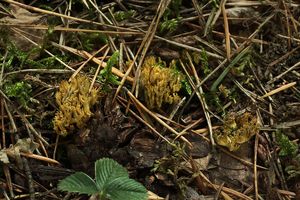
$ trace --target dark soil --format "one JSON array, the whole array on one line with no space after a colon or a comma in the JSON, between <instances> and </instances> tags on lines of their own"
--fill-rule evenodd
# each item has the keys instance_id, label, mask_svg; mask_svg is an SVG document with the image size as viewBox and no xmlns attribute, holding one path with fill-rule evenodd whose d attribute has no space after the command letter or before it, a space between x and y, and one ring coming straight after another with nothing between
<instances>
[{"instance_id":1,"label":"dark soil","mask_svg":"<svg viewBox=\"0 0 300 200\"><path fill-rule=\"evenodd\" d=\"M82 171L94 178L94 164L96 160L106 157L114 159L128 170L130 177L140 182L159 199L190 199L194 200L211 199L300 199L300 111L299 24L300 14L298 1L202 1L160 0L96 1L95 6L89 1L50 1L21 1L1 0L0 5L0 96L1 100L0 179L0 199L89 199L87 195L69 194L57 190L57 182L77 171ZM91 106L91 116L82 127L70 122L66 136L55 130L55 117L61 109L56 96L63 80L70 81L78 74L86 76L99 94L97 102ZM142 81L141 72L147 67L145 63L150 56L154 56L148 85ZM120 51L119 59L108 74L103 71L99 72L98 68L108 65L109 61L115 51ZM155 72L167 67L174 71L168 75ZM155 101L157 106L161 94L163 100L160 106L150 108L149 101ZM180 90L175 90L175 78L181 79ZM67 99L72 91L66 91L62 96Z\"/></svg>"}]
</instances>

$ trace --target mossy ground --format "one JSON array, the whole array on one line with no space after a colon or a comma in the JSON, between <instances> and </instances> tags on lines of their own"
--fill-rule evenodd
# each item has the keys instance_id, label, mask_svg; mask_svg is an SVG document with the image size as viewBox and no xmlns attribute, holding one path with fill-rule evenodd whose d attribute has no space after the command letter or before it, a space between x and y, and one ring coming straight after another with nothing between
<instances>
[{"instance_id":1,"label":"mossy ground","mask_svg":"<svg viewBox=\"0 0 300 200\"><path fill-rule=\"evenodd\" d=\"M141 182L147 189L164 198L179 199L221 198L226 199L275 199L300 198L299 123L300 116L299 59L299 1L182 1L178 0L144 1L95 1L99 5L86 1L51 1L44 3L37 1L14 1L2 0L0 8L0 76L1 102L0 183L2 187L0 198L53 199L63 199L69 196L55 190L57 182L75 171L84 171L93 177L93 163L103 157L113 158L128 169L131 177ZM62 105L55 100L57 95L61 101L72 93L77 95L68 102L68 109L61 109ZM64 134L59 134L53 122L59 111ZM76 83L78 87L66 87L74 82L74 77L86 77ZM81 122L74 122L77 113L81 113ZM69 199L88 197L72 194ZM30 142L19 145L20 138ZM147 65L149 58L154 58L154 62Z\"/></svg>"}]
</instances>

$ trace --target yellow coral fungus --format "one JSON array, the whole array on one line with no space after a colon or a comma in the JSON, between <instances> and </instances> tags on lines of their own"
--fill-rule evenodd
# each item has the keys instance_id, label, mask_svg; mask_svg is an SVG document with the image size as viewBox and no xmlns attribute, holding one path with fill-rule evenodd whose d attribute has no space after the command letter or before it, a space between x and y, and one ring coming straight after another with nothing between
<instances>
[{"instance_id":1,"label":"yellow coral fungus","mask_svg":"<svg viewBox=\"0 0 300 200\"><path fill-rule=\"evenodd\" d=\"M219 129L214 132L214 136L216 140L216 142L220 145L225 146L231 151L235 151L239 149L240 145L246 142L259 131L259 124L256 117L247 112L239 116L235 116L237 115L233 113L226 114L224 121L224 125Z\"/></svg>"},{"instance_id":2,"label":"yellow coral fungus","mask_svg":"<svg viewBox=\"0 0 300 200\"><path fill-rule=\"evenodd\" d=\"M144 90L145 99L147 104L150 109L155 108L160 108L164 102L170 104L178 102L180 98L177 93L181 88L181 83L183 79L183 75L178 72L174 69L165 67L162 67L155 57L151 55L151 57L146 58L144 62L142 67L140 81L141 79L141 85L143 86Z\"/></svg>"},{"instance_id":3,"label":"yellow coral fungus","mask_svg":"<svg viewBox=\"0 0 300 200\"><path fill-rule=\"evenodd\" d=\"M79 128L83 128L91 116L92 115L91 108L97 101L99 96L98 89L93 88L89 94L90 80L85 76L78 75L69 82L63 80L60 85L59 90L56 94L56 101L59 107L59 111L56 114L54 121L54 129L56 133L60 135L65 136L75 128L75 126Z\"/></svg>"}]
</instances>

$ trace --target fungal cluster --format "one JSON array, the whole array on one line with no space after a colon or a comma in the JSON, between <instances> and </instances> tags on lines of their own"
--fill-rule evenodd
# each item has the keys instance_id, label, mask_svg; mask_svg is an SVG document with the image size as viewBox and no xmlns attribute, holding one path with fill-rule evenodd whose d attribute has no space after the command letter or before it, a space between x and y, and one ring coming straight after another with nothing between
<instances>
[{"instance_id":1,"label":"fungal cluster","mask_svg":"<svg viewBox=\"0 0 300 200\"><path fill-rule=\"evenodd\" d=\"M67 81L62 81L60 84L59 89L56 94L56 101L59 107L59 111L56 114L54 120L54 129L57 134L64 136L73 131L75 127L79 128L83 128L88 120L92 115L91 108L97 101L99 97L99 93L97 89L93 88L89 93L90 84L91 84L87 76L80 75L79 74L69 82Z\"/></svg>"}]
</instances>

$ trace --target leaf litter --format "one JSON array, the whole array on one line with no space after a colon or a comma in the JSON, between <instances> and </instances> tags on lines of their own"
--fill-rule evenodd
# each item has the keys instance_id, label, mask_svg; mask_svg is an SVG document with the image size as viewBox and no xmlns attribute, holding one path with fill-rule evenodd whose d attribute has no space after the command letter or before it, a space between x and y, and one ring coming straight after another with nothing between
<instances>
[{"instance_id":1,"label":"leaf litter","mask_svg":"<svg viewBox=\"0 0 300 200\"><path fill-rule=\"evenodd\" d=\"M75 171L81 171L94 178L93 166L96 160L105 157L112 158L128 169L130 176L144 185L149 191L149 199L300 199L299 121L300 117L299 58L299 2L295 1L183 1L179 0L157 1L85 1L21 2L4 0L0 3L1 105L0 183L3 187L0 198L53 199L86 199L85 195L61 193L56 190L57 182ZM61 114L63 134L55 129L55 112ZM58 91L62 100L72 93L76 96L69 101L56 102ZM64 87L75 81L78 87ZM149 58L155 61L149 67Z\"/></svg>"}]
</instances>

